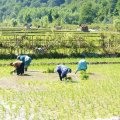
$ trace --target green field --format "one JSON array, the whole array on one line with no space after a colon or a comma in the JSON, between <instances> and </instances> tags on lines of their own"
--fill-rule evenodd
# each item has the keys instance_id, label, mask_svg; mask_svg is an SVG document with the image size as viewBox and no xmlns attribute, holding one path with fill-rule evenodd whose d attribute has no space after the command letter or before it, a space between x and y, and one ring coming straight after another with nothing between
<instances>
[{"instance_id":1,"label":"green field","mask_svg":"<svg viewBox=\"0 0 120 120\"><path fill-rule=\"evenodd\" d=\"M0 120L120 120L120 0L0 0ZM83 61L85 56L86 62ZM30 66L26 65L30 64Z\"/></svg>"},{"instance_id":2,"label":"green field","mask_svg":"<svg viewBox=\"0 0 120 120\"><path fill-rule=\"evenodd\" d=\"M98 118L109 118L115 116L119 116L120 114L120 76L119 72L120 68L120 64L101 64L95 65L89 64L88 67L87 73L90 77L86 80L81 80L80 73L74 74L77 66L77 64L71 65L67 65L72 68L72 73L68 75L73 79L69 81L59 81L58 75L55 73L42 73L49 68L53 69L57 65L40 65L35 66L31 65L28 72L27 71L26 76L22 76L10 75L9 72L14 69L9 66L0 66L0 119L10 119L14 120L19 119L31 120L29 119L38 120L94 120ZM49 59L33 60L32 63L38 63L47 62L45 63L54 62L78 62L79 58L75 59L71 58L72 59ZM99 62L103 61L111 62L115 61L118 62L120 58L103 58L99 59L87 59L88 62ZM15 60L0 60L0 64L8 63Z\"/></svg>"},{"instance_id":3,"label":"green field","mask_svg":"<svg viewBox=\"0 0 120 120\"><path fill-rule=\"evenodd\" d=\"M10 55L23 54L27 54L41 58L42 57L49 56L50 58L67 57L75 57L83 53L87 54L87 56L92 57L96 57L101 55L103 56L107 54L113 54L118 55L120 52L120 33L118 32L108 32L103 31L91 32L83 32L75 30L64 30L44 29L31 29L27 30L18 28L14 28L12 29L8 28L2 29L1 27L0 34L0 50L1 58L5 58L4 54L5 56ZM39 52L34 48L44 48L44 52ZM13 58L15 57L10 57Z\"/></svg>"},{"instance_id":4,"label":"green field","mask_svg":"<svg viewBox=\"0 0 120 120\"><path fill-rule=\"evenodd\" d=\"M51 59L45 58L41 59L33 59L31 64L38 63L42 63L40 64L45 63L67 63L65 64L72 62L77 62L82 58L58 58L60 59L53 58ZM85 59L89 62L120 62L120 58L118 57L114 57L112 58L87 58ZM15 61L15 59L1 59L0 62L0 64L9 64L11 62Z\"/></svg>"}]
</instances>

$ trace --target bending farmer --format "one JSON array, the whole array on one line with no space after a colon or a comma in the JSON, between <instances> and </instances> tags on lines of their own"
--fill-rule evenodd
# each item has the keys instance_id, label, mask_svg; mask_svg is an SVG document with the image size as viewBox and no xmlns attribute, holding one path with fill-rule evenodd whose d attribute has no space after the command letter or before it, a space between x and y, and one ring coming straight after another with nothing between
<instances>
[{"instance_id":1,"label":"bending farmer","mask_svg":"<svg viewBox=\"0 0 120 120\"><path fill-rule=\"evenodd\" d=\"M29 66L32 60L31 57L30 57L27 55L20 55L16 58L20 60L24 63L24 68L26 72L28 70L28 66Z\"/></svg>"},{"instance_id":2,"label":"bending farmer","mask_svg":"<svg viewBox=\"0 0 120 120\"><path fill-rule=\"evenodd\" d=\"M79 61L77 69L75 73L75 74L79 71L86 71L87 69L87 63L85 59L85 56L82 56L82 59Z\"/></svg>"},{"instance_id":3,"label":"bending farmer","mask_svg":"<svg viewBox=\"0 0 120 120\"><path fill-rule=\"evenodd\" d=\"M17 74L18 75L23 75L24 73L24 63L21 61L18 61L10 63L10 65L15 67L14 73L16 70ZM11 71L11 73L12 73L12 72Z\"/></svg>"},{"instance_id":4,"label":"bending farmer","mask_svg":"<svg viewBox=\"0 0 120 120\"><path fill-rule=\"evenodd\" d=\"M63 78L66 78L67 81L67 75L69 72L70 74L72 70L66 66L64 65L57 65L56 70L55 68L55 73L56 71L59 75L60 80L62 81Z\"/></svg>"}]
</instances>

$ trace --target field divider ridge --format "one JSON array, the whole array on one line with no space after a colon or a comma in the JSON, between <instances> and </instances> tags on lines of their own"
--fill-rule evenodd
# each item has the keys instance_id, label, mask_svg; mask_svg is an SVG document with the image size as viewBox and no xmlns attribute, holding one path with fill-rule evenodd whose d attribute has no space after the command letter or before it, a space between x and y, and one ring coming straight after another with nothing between
<instances>
[{"instance_id":1,"label":"field divider ridge","mask_svg":"<svg viewBox=\"0 0 120 120\"><path fill-rule=\"evenodd\" d=\"M31 63L32 66L41 65L52 65L65 64L72 64L70 65L74 64L78 64L78 62L60 62L62 63L58 62L54 62L56 63L50 62L41 62L39 63ZM88 62L88 64L94 65L103 64L120 64L120 62ZM0 64L0 66L9 66L9 64L7 63L5 64Z\"/></svg>"}]
</instances>

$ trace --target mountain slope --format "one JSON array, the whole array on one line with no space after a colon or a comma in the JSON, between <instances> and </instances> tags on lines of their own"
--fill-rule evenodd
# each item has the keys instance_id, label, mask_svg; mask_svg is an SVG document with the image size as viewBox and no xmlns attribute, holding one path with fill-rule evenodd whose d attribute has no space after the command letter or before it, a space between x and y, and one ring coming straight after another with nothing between
<instances>
[{"instance_id":1,"label":"mountain slope","mask_svg":"<svg viewBox=\"0 0 120 120\"><path fill-rule=\"evenodd\" d=\"M29 23L38 25L37 24L41 25L46 26L50 23L54 23L59 25L64 24L74 24L87 23L102 22L107 23L111 23L114 18L116 18L120 17L120 0L75 0L1 0L0 3L0 22L1 22L13 25L14 26L18 24L22 24Z\"/></svg>"}]
</instances>

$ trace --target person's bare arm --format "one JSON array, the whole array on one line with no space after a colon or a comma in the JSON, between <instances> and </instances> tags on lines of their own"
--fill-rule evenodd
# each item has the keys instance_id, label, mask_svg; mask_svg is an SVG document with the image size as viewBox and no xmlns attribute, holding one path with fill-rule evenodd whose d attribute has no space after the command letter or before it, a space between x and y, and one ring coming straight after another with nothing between
<instances>
[{"instance_id":1,"label":"person's bare arm","mask_svg":"<svg viewBox=\"0 0 120 120\"><path fill-rule=\"evenodd\" d=\"M76 70L75 74L79 71L77 70Z\"/></svg>"}]
</instances>

